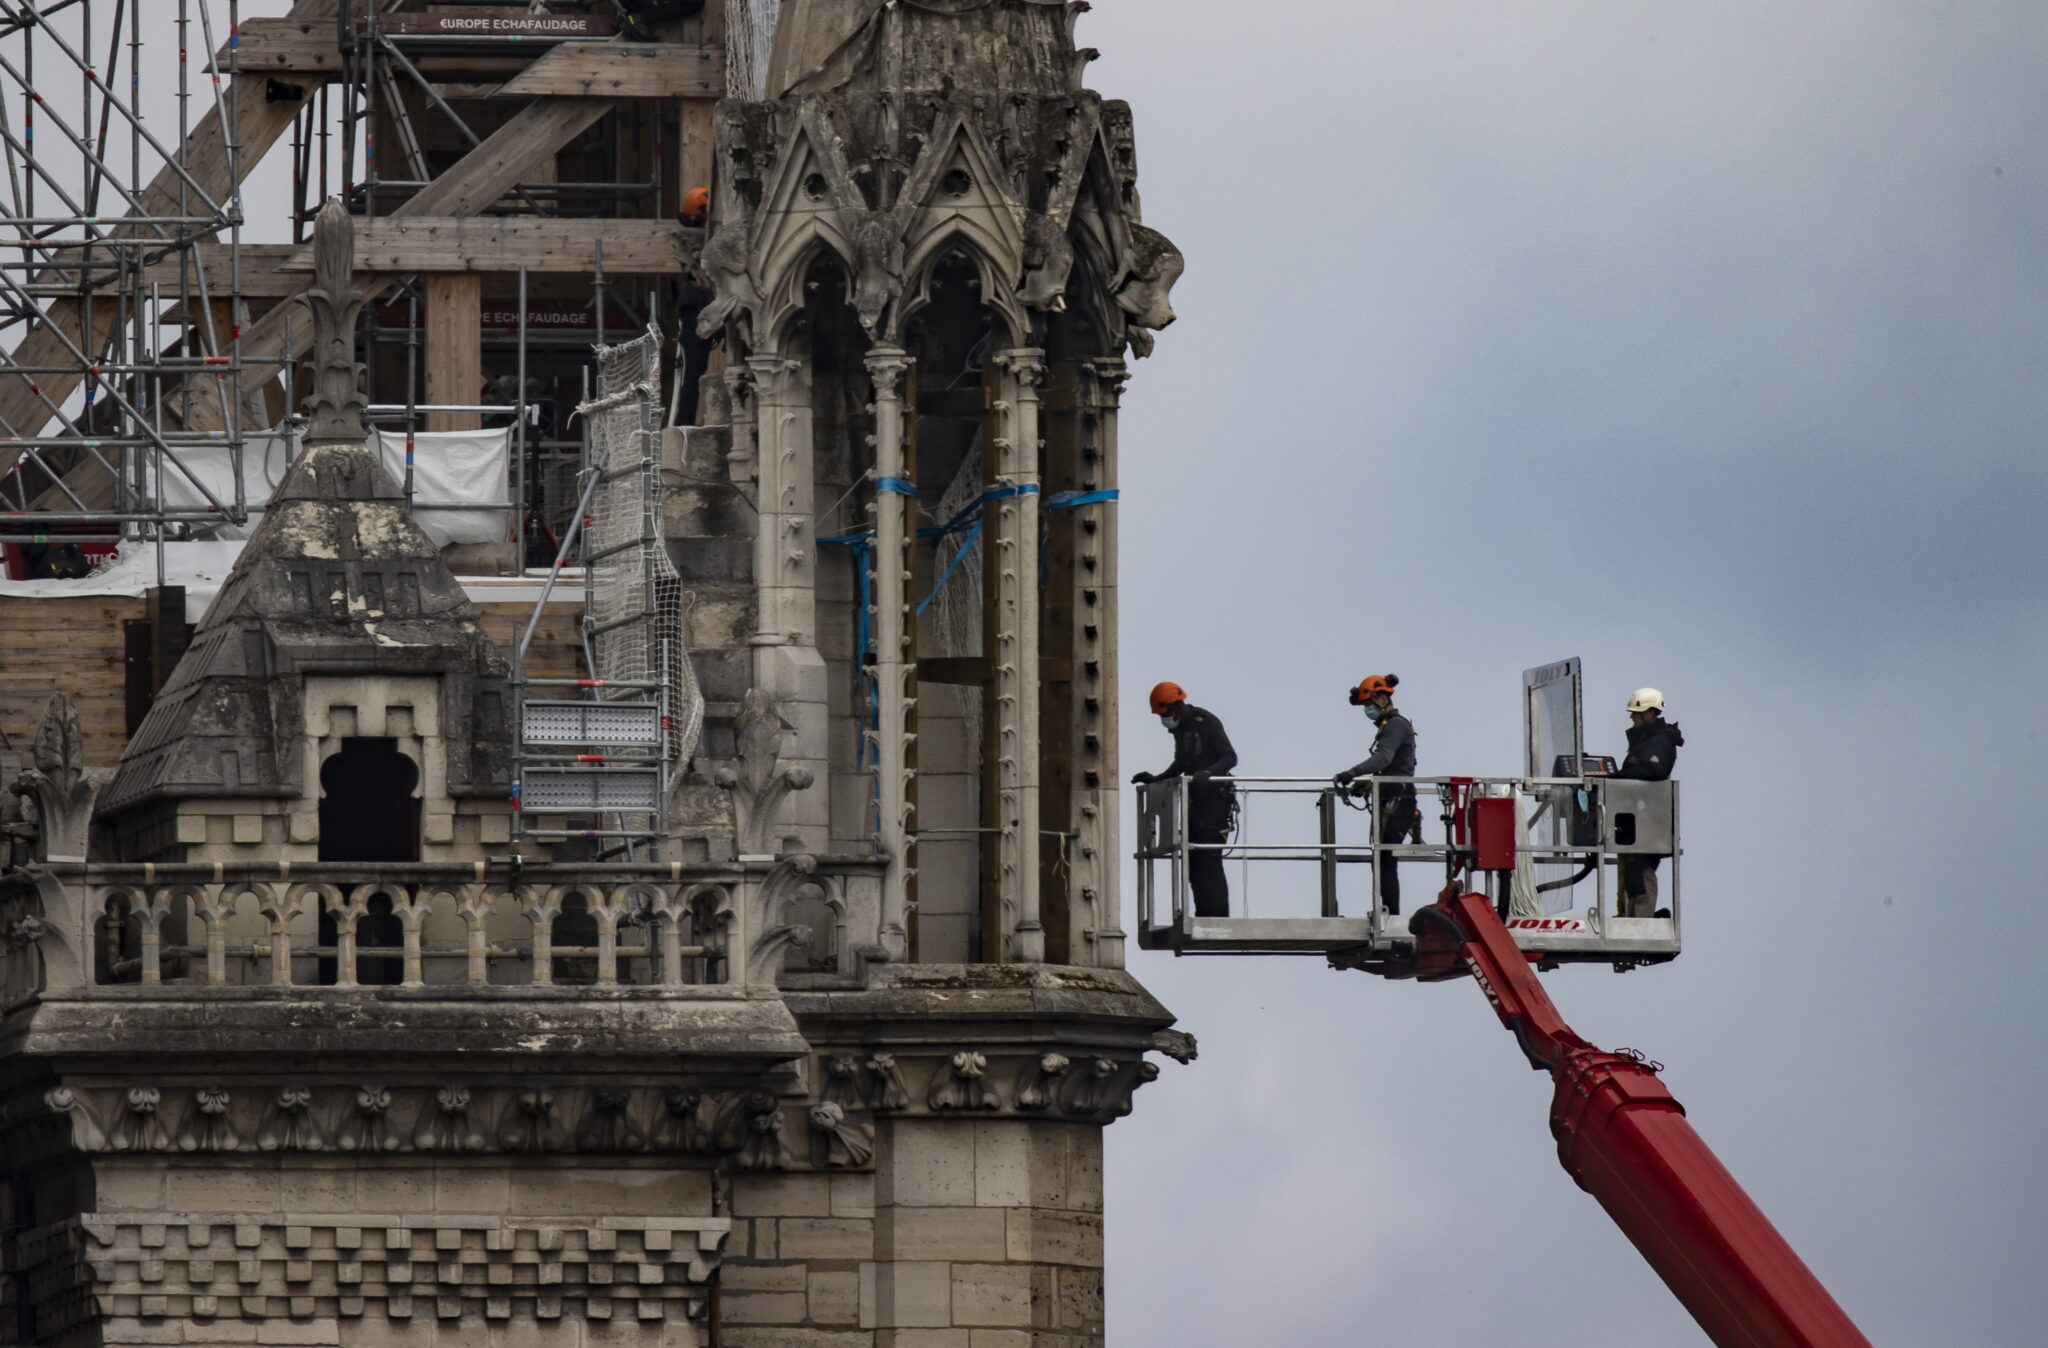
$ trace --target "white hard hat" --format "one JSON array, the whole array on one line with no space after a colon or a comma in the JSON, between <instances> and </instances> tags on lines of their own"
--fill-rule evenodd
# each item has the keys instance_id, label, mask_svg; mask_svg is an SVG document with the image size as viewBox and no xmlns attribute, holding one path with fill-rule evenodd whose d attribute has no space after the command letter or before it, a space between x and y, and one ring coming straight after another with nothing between
<instances>
[{"instance_id":1,"label":"white hard hat","mask_svg":"<svg viewBox=\"0 0 2048 1348\"><path fill-rule=\"evenodd\" d=\"M1664 707L1664 696L1658 689L1645 687L1634 691L1628 700L1627 711L1632 714L1648 710L1662 711Z\"/></svg>"}]
</instances>

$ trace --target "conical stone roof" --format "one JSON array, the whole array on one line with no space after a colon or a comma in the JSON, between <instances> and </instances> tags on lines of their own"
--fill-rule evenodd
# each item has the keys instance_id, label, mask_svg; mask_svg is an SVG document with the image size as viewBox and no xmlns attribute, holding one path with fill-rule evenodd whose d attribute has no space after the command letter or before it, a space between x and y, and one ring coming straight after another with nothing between
<instances>
[{"instance_id":1,"label":"conical stone roof","mask_svg":"<svg viewBox=\"0 0 2048 1348\"><path fill-rule=\"evenodd\" d=\"M509 784L509 668L483 630L474 607L430 540L413 524L401 489L364 442L332 441L310 443L296 459L195 634L189 650L131 741L96 811L107 822L153 804L200 797L303 797L304 679L307 675L439 675L449 791L456 796L504 794Z\"/></svg>"}]
</instances>

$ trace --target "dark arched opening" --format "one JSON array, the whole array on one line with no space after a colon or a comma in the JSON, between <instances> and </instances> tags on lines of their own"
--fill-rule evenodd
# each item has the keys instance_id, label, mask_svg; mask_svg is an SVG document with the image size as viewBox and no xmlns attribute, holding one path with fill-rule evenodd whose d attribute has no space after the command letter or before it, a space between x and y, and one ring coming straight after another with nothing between
<instances>
[{"instance_id":1,"label":"dark arched opening","mask_svg":"<svg viewBox=\"0 0 2048 1348\"><path fill-rule=\"evenodd\" d=\"M340 751L326 760L321 769L319 860L343 862L417 862L420 858L420 802L413 794L419 783L418 765L398 750L393 738L355 737L343 739ZM402 930L389 894L374 894L357 926L357 982L372 985L395 985L403 981ZM336 946L337 929L334 917L323 910L319 919L319 942L324 948ZM319 963L319 982L330 985L336 981L336 961L325 957Z\"/></svg>"},{"instance_id":2,"label":"dark arched opening","mask_svg":"<svg viewBox=\"0 0 2048 1348\"><path fill-rule=\"evenodd\" d=\"M393 738L350 737L343 740L341 750L326 760L321 769L319 861L412 862L420 859L420 803L413 794L419 783L418 768L410 758L399 752Z\"/></svg>"},{"instance_id":3,"label":"dark arched opening","mask_svg":"<svg viewBox=\"0 0 2048 1348\"><path fill-rule=\"evenodd\" d=\"M565 896L561 912L552 920L551 939L555 948L574 947L593 949L598 945L598 928L596 918L590 911L587 898L580 892ZM597 982L598 962L593 954L557 955L552 958L553 981L558 984L577 985L593 985Z\"/></svg>"}]
</instances>

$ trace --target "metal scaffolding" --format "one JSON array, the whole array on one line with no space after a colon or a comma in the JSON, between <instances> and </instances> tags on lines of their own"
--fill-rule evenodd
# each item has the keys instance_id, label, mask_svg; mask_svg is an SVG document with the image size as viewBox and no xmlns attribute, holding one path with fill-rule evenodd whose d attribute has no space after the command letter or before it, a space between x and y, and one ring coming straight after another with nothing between
<instances>
[{"instance_id":1,"label":"metal scaffolding","mask_svg":"<svg viewBox=\"0 0 2048 1348\"><path fill-rule=\"evenodd\" d=\"M244 391L277 375L273 360L252 380L240 340L249 315L242 291L241 111L228 91L237 69L238 0L0 0L0 146L7 180L0 190L0 542L36 547L74 543L92 551L247 518L240 461L248 415ZM154 54L174 42L179 57L173 66Z\"/></svg>"}]
</instances>

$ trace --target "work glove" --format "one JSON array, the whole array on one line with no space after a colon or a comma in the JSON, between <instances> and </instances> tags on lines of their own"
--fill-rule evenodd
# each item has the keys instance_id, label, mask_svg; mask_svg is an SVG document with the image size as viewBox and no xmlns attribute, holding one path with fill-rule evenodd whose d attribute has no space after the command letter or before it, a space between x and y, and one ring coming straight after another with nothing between
<instances>
[{"instance_id":1,"label":"work glove","mask_svg":"<svg viewBox=\"0 0 2048 1348\"><path fill-rule=\"evenodd\" d=\"M1191 774L1193 781L1197 783L1205 783L1209 781L1213 774L1208 770L1198 770Z\"/></svg>"},{"instance_id":2,"label":"work glove","mask_svg":"<svg viewBox=\"0 0 2048 1348\"><path fill-rule=\"evenodd\" d=\"M1134 774L1130 780L1134 784L1149 784L1155 780L1154 775L1147 771L1141 771Z\"/></svg>"},{"instance_id":3,"label":"work glove","mask_svg":"<svg viewBox=\"0 0 2048 1348\"><path fill-rule=\"evenodd\" d=\"M1347 787L1355 780L1356 774L1350 770L1345 770L1335 775L1332 782L1340 788Z\"/></svg>"}]
</instances>

